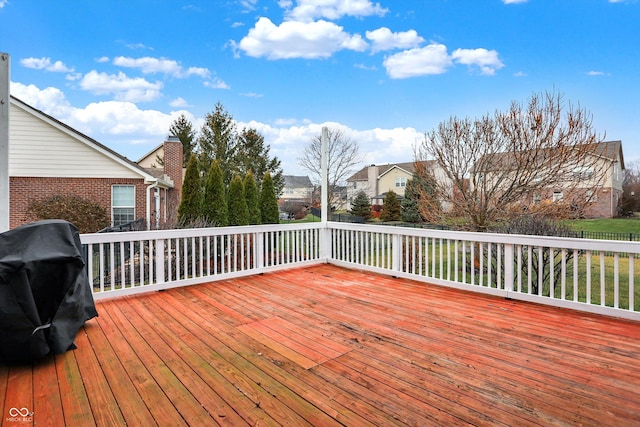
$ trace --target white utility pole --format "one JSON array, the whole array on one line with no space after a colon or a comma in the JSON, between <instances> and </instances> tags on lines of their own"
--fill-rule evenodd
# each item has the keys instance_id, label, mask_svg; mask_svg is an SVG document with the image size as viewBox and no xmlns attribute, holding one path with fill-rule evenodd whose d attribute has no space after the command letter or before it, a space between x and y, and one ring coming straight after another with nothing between
<instances>
[{"instance_id":1,"label":"white utility pole","mask_svg":"<svg viewBox=\"0 0 640 427\"><path fill-rule=\"evenodd\" d=\"M8 231L10 222L9 219L9 119L10 99L9 84L10 78L9 74L10 70L10 59L9 54L0 52L0 232Z\"/></svg>"},{"instance_id":2,"label":"white utility pole","mask_svg":"<svg viewBox=\"0 0 640 427\"><path fill-rule=\"evenodd\" d=\"M328 197L328 128L323 126L321 137L321 222L328 222L328 211L329 213L328 204L329 204Z\"/></svg>"}]
</instances>

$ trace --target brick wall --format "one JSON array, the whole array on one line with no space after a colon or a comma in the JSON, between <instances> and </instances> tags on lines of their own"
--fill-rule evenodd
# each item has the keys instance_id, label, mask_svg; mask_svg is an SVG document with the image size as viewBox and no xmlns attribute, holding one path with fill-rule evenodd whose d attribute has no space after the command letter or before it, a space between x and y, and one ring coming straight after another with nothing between
<instances>
[{"instance_id":1,"label":"brick wall","mask_svg":"<svg viewBox=\"0 0 640 427\"><path fill-rule=\"evenodd\" d=\"M48 198L57 195L73 195L88 199L104 207L111 217L111 186L115 184L122 185L135 185L136 201L135 214L136 218L145 218L146 212L146 194L143 179L111 178L53 178L31 177L10 177L10 229L31 221L26 214L30 203Z\"/></svg>"}]
</instances>

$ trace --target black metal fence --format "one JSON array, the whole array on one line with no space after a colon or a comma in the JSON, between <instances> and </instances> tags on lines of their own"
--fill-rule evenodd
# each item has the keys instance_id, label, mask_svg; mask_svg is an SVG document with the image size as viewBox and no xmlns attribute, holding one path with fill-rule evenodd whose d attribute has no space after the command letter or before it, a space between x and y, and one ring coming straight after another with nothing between
<instances>
[{"instance_id":1,"label":"black metal fence","mask_svg":"<svg viewBox=\"0 0 640 427\"><path fill-rule=\"evenodd\" d=\"M636 233L604 232L582 231L574 231L568 233L564 236L559 237L583 238L588 239L609 240L630 241L640 241L640 233Z\"/></svg>"}]
</instances>

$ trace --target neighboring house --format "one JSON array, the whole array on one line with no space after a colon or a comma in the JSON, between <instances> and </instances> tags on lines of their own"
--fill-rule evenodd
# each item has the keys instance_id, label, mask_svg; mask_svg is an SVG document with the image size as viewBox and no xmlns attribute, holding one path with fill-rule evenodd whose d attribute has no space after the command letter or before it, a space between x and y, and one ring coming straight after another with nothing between
<instances>
[{"instance_id":1,"label":"neighboring house","mask_svg":"<svg viewBox=\"0 0 640 427\"><path fill-rule=\"evenodd\" d=\"M372 205L382 205L386 191L394 191L400 198L404 197L404 194L407 183L413 176L416 170L416 162L399 163L382 165L372 165L365 167L347 179L347 198L348 204L347 209L351 209L351 202L358 192L363 191L370 197ZM425 167L432 167L436 164L432 161L424 161Z\"/></svg>"},{"instance_id":2,"label":"neighboring house","mask_svg":"<svg viewBox=\"0 0 640 427\"><path fill-rule=\"evenodd\" d=\"M580 203L583 207L581 214L588 218L611 218L617 214L618 204L623 192L622 186L625 168L621 140L596 143L588 156L579 162L585 166L578 166L563 173L563 181L551 187L533 191L523 203L527 205L537 205L541 203L550 203L575 200L579 198L586 203ZM494 174L491 169L495 169L496 165L500 165L500 175L504 175L505 168L509 168L512 163L511 158L514 153L501 153L483 162L492 166L486 173L485 179L491 180Z\"/></svg>"},{"instance_id":3,"label":"neighboring house","mask_svg":"<svg viewBox=\"0 0 640 427\"><path fill-rule=\"evenodd\" d=\"M312 201L313 188L314 188L308 176L303 176L283 175L284 185L280 199L283 202L301 202L310 205Z\"/></svg>"},{"instance_id":4,"label":"neighboring house","mask_svg":"<svg viewBox=\"0 0 640 427\"><path fill-rule=\"evenodd\" d=\"M144 219L148 228L155 228L164 223L175 220L182 184L182 145L177 138L168 138L162 146L165 167L146 169L67 125L12 96L10 102L9 135L10 229L30 221L28 210L31 203L57 195L75 195L96 203L108 210L113 226L124 224L137 219Z\"/></svg>"}]
</instances>

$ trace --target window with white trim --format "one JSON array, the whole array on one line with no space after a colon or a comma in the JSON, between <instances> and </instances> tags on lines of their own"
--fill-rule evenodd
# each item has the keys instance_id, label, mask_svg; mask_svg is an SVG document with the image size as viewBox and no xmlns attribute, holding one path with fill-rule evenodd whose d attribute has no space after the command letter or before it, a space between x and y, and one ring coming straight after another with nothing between
<instances>
[{"instance_id":1,"label":"window with white trim","mask_svg":"<svg viewBox=\"0 0 640 427\"><path fill-rule=\"evenodd\" d=\"M112 185L112 220L113 226L116 226L129 223L135 220L135 186L131 185Z\"/></svg>"},{"instance_id":2,"label":"window with white trim","mask_svg":"<svg viewBox=\"0 0 640 427\"><path fill-rule=\"evenodd\" d=\"M563 193L560 191L554 191L552 200L554 201L552 202L559 202L563 200Z\"/></svg>"},{"instance_id":3,"label":"window with white trim","mask_svg":"<svg viewBox=\"0 0 640 427\"><path fill-rule=\"evenodd\" d=\"M395 180L395 184L396 188L399 188L406 187L407 179L408 178L402 177L397 177Z\"/></svg>"},{"instance_id":4,"label":"window with white trim","mask_svg":"<svg viewBox=\"0 0 640 427\"><path fill-rule=\"evenodd\" d=\"M541 201L542 199L540 194L535 193L533 196L533 203L534 205L538 205Z\"/></svg>"}]
</instances>

